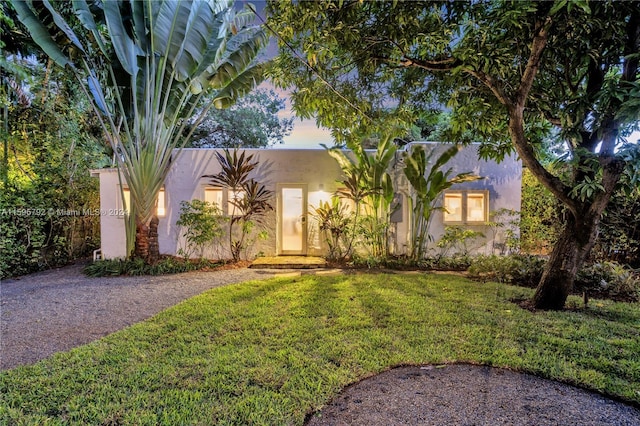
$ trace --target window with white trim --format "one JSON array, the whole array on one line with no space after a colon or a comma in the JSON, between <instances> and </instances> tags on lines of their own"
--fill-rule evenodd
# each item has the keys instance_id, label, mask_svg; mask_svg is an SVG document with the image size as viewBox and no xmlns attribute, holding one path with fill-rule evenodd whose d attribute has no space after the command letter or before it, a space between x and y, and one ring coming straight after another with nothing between
<instances>
[{"instance_id":1,"label":"window with white trim","mask_svg":"<svg viewBox=\"0 0 640 426\"><path fill-rule=\"evenodd\" d=\"M444 200L443 205L444 209L443 220L446 223L469 224L481 224L488 221L488 214L489 196L488 191L447 191L444 195Z\"/></svg>"}]
</instances>

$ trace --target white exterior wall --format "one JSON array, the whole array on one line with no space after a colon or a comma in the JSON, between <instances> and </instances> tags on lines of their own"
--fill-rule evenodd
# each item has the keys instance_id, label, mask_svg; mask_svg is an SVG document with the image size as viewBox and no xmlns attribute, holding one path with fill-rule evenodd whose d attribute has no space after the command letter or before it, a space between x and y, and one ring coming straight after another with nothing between
<instances>
[{"instance_id":1,"label":"white exterior wall","mask_svg":"<svg viewBox=\"0 0 640 426\"><path fill-rule=\"evenodd\" d=\"M120 185L116 168L107 169L91 170L91 176L100 178L100 217L101 249L103 258L107 259L118 258L122 258L126 256L126 248L125 225L121 200Z\"/></svg>"},{"instance_id":2,"label":"white exterior wall","mask_svg":"<svg viewBox=\"0 0 640 426\"><path fill-rule=\"evenodd\" d=\"M492 213L504 209L512 210L519 216L521 204L521 190L522 166L520 161L515 154L508 157L500 163L478 159L478 143L462 147L457 155L442 167L442 171L452 168L451 178L460 173L470 172L483 178L480 180L453 185L449 191L488 191L489 201L489 221L493 220ZM491 254L499 252L497 247L504 243L506 238L505 229L493 229L485 224L466 224L461 226L484 234L485 238L479 238L469 243L470 253L481 254ZM429 231L433 239L429 244L429 255L437 254L441 251L436 245L444 233L446 225L443 220L443 211L437 210L434 215ZM407 205L403 222L398 225L398 247L402 252L406 245L410 229L410 217ZM410 151L412 145L420 145L429 152L433 149L437 150L432 160L437 159L441 153L450 148L451 144L433 143L413 143L406 146L406 152ZM410 194L411 190L406 178L398 176L402 192ZM442 196L436 206L442 207Z\"/></svg>"},{"instance_id":3,"label":"white exterior wall","mask_svg":"<svg viewBox=\"0 0 640 426\"><path fill-rule=\"evenodd\" d=\"M342 179L341 171L335 160L323 149L248 149L247 154L254 154L259 165L252 176L275 194L272 203L275 210L278 205L276 194L278 184L307 184L308 204L316 206L320 200L328 201L332 193L338 189L338 180ZM166 215L159 218L158 234L161 253L175 255L184 243L175 224L178 219L181 201L204 198L204 189L210 181L202 175L214 175L221 171L215 153L223 150L203 149L185 149L173 160L171 170L165 182L166 206ZM446 167L453 167L454 174L470 171L487 179L462 184L451 189L480 189L489 191L489 210L493 211L503 208L520 211L521 179L521 163L513 156L499 164L477 161L477 146L473 145L464 148ZM125 256L125 241L124 216L117 214L121 207L118 177L114 169L93 170L92 175L100 177L101 216L101 247L104 258L116 258ZM399 192L404 194L402 221L396 224L396 242L394 252L401 253L405 251L410 225L409 204L406 197L411 192L400 168L395 176ZM276 234L278 218L276 212L270 212L266 221L268 239L256 242L250 254L279 255ZM307 255L320 255L324 253L324 245L313 222L309 209ZM434 238L433 247L444 231L442 212L437 212L430 231ZM205 257L216 258L229 257L229 253L218 248L204 252ZM423 144L427 149L445 150L450 145L436 144ZM471 226L484 233L489 237L486 226ZM492 249L489 244L484 247L478 247L476 251L487 252ZM503 236L497 235L499 241L503 240ZM397 159L403 154L398 150ZM228 247L228 242L224 240L224 247Z\"/></svg>"},{"instance_id":4,"label":"white exterior wall","mask_svg":"<svg viewBox=\"0 0 640 426\"><path fill-rule=\"evenodd\" d=\"M337 188L336 180L340 178L341 172L336 162L323 150L297 149L246 149L247 154L254 154L259 166L251 176L275 193L271 204L275 210L278 204L276 198L277 184L307 184L308 203L316 206L319 199L327 201ZM158 232L161 253L175 254L182 243L175 226L179 216L180 202L195 199L204 199L204 189L210 181L202 175L215 175L221 171L215 153L224 151L209 149L184 149L174 163L166 181L165 188L167 196L167 215L160 219ZM274 257L277 253L276 231L277 227L277 216L275 211L268 214L266 221L268 236L267 240L256 242L252 250L253 254L259 253ZM317 237L317 232L312 232L312 221L308 220L309 234L307 255L322 255L322 248ZM229 257L228 251L221 253L213 252L205 253L205 257Z\"/></svg>"}]
</instances>

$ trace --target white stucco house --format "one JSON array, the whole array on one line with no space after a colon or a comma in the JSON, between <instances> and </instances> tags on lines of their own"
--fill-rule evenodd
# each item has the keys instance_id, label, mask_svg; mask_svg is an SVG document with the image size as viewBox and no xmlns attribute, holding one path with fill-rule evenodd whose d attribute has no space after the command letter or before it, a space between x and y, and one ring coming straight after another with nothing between
<instances>
[{"instance_id":1,"label":"white stucco house","mask_svg":"<svg viewBox=\"0 0 640 426\"><path fill-rule=\"evenodd\" d=\"M312 215L313 208L323 201L328 201L340 185L343 175L336 161L323 149L248 149L260 163L253 176L274 193L273 210L266 219L268 238L256 242L252 252L268 256L287 255L308 255L323 256L327 249ZM506 240L504 233L487 225L492 219L492 212L510 210L517 214L520 210L522 165L514 154L500 163L478 159L477 145L470 145L463 148L444 168L452 167L454 174L470 171L484 179L455 185L443 195L441 202L447 209L436 213L429 231L435 243L439 240L448 224L480 231L487 237L475 244L474 252L491 253ZM175 255L183 244L180 230L176 225L179 215L181 201L199 199L218 203L224 213L228 214L228 194L225 190L212 186L209 179L202 176L216 174L221 171L213 149L184 149L172 160L172 166L158 199L159 241L161 254ZM117 169L93 169L92 175L100 179L101 243L101 254L104 259L124 257L126 251L124 218ZM428 150L445 150L450 144L414 142L398 150L391 172L396 182L400 207L392 216L395 254L405 253L411 224L411 214L407 197L411 197L410 186L402 174L402 152L417 144ZM214 258L220 257L220 249L213 249L204 256Z\"/></svg>"}]
</instances>

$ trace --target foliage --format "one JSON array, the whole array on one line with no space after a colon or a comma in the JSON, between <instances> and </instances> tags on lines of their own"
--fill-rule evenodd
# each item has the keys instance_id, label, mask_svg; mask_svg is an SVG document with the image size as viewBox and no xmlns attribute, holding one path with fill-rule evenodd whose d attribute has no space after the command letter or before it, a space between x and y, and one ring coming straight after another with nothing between
<instances>
[{"instance_id":1,"label":"foliage","mask_svg":"<svg viewBox=\"0 0 640 426\"><path fill-rule=\"evenodd\" d=\"M355 231L355 222L349 208L346 204L341 202L340 198L333 196L330 202L323 202L317 207L313 207L312 215L317 220L319 230L324 233L325 241L328 247L327 259L331 260L343 260L352 257L353 253L348 251L349 243L353 238L353 234Z\"/></svg>"},{"instance_id":2,"label":"foliage","mask_svg":"<svg viewBox=\"0 0 640 426\"><path fill-rule=\"evenodd\" d=\"M280 118L278 113L285 108L285 100L281 98L272 90L258 89L242 97L231 107L224 109L210 109L193 134L190 145L197 148L207 148L211 147L226 148L260 148L283 143L283 138L291 133L294 117L288 118Z\"/></svg>"},{"instance_id":3,"label":"foliage","mask_svg":"<svg viewBox=\"0 0 640 426\"><path fill-rule=\"evenodd\" d=\"M182 235L186 243L186 247L178 249L178 253L187 259L191 258L193 254L197 254L199 259L203 258L205 248L219 241L223 234L223 230L221 224L224 218L221 210L217 205L201 200L196 199L189 201L181 201L179 218L176 222L176 226L182 227L184 231Z\"/></svg>"},{"instance_id":4,"label":"foliage","mask_svg":"<svg viewBox=\"0 0 640 426\"><path fill-rule=\"evenodd\" d=\"M578 273L576 279L576 290L585 293L585 303L588 302L588 296L622 301L631 301L638 302L640 299L640 271L635 271L615 262L607 262L605 261L592 264L581 269Z\"/></svg>"},{"instance_id":5,"label":"foliage","mask_svg":"<svg viewBox=\"0 0 640 426\"><path fill-rule=\"evenodd\" d=\"M448 256L439 255L434 257L427 257L419 261L418 264L423 268L440 271L466 271L472 263L473 259L471 256L459 253Z\"/></svg>"},{"instance_id":6,"label":"foliage","mask_svg":"<svg viewBox=\"0 0 640 426\"><path fill-rule=\"evenodd\" d=\"M346 179L341 182L343 188L336 192L338 196L351 200L355 208L354 215L354 223L362 230L361 234L363 238L361 241L368 253L375 257L382 257L388 255L389 227L390 216L393 209L394 188L392 179L388 171L396 151L392 138L387 136L381 139L374 153L369 153L360 145L355 144L351 146L351 151L355 159L347 155L339 148L328 149L328 153L336 160L341 168ZM352 238L347 247L347 252L351 252L356 234L353 233Z\"/></svg>"},{"instance_id":7,"label":"foliage","mask_svg":"<svg viewBox=\"0 0 640 426\"><path fill-rule=\"evenodd\" d=\"M183 1L147 2L106 2L89 5L86 1L73 1L73 14L64 15L66 6L57 2L58 10L51 3L13 1L20 19L28 29L34 40L57 64L73 71L99 119L100 124L116 155L118 166L129 188L131 201L127 230L128 249L133 248L133 232L135 227L135 255L152 263L159 254L159 249L151 240L156 199L169 170L174 148L182 148L191 135L182 135L187 119L207 91L215 90L216 94L201 114L201 118L211 106L225 107L254 87L262 75L262 67L252 62L268 38L261 29L248 25L251 13L247 11L235 14L229 2L191 2Z\"/></svg>"},{"instance_id":8,"label":"foliage","mask_svg":"<svg viewBox=\"0 0 640 426\"><path fill-rule=\"evenodd\" d=\"M522 286L531 288L535 288L541 277L546 261L542 258L537 256L520 254L513 254L508 256L488 255L489 256L482 255L474 257L468 269L468 276L474 279L480 279L484 281L494 281Z\"/></svg>"},{"instance_id":9,"label":"foliage","mask_svg":"<svg viewBox=\"0 0 640 426\"><path fill-rule=\"evenodd\" d=\"M619 190L612 196L612 200L603 217L600 224L600 232L591 258L597 261L609 260L628 264L633 267L640 268L640 187L627 191Z\"/></svg>"},{"instance_id":10,"label":"foliage","mask_svg":"<svg viewBox=\"0 0 640 426\"><path fill-rule=\"evenodd\" d=\"M202 177L210 178L212 185L222 188L226 188L231 197L230 202L233 208L229 213L230 217L229 224L229 244L232 257L237 262L243 255L247 256L247 251L253 242L251 236L256 224L262 225L267 213L273 210L271 203L273 192L267 189L264 184L260 183L250 176L258 165L258 161L254 159L254 154L247 155L246 151L239 152L236 148L232 151L226 149L221 153L216 151L216 156L222 171L215 175L206 175ZM234 229L235 225L239 225L240 231L238 237ZM265 238L264 232L259 232L258 237Z\"/></svg>"},{"instance_id":11,"label":"foliage","mask_svg":"<svg viewBox=\"0 0 640 426\"><path fill-rule=\"evenodd\" d=\"M451 178L452 167L443 172L441 168L458 153L458 147L450 147L441 154L434 160L436 153L435 149L427 153L421 146L413 146L410 152L404 156L405 166L403 171L412 188L413 196L408 199L410 207L413 212L409 245L409 257L415 260L421 260L425 255L430 237L428 233L434 211L441 208L436 207L436 202L440 199L441 193L455 184L480 179L469 172L461 173ZM433 164L426 175L427 168L433 160Z\"/></svg>"},{"instance_id":12,"label":"foliage","mask_svg":"<svg viewBox=\"0 0 640 426\"><path fill-rule=\"evenodd\" d=\"M220 287L190 299L147 320L92 343L55 356L33 365L0 372L0 423L156 424L303 424L307 414L324 406L348 385L398 365L440 364L461 361L516 370L590 389L637 404L640 400L637 324L640 320L640 305L604 301L590 308L553 313L524 311L508 300L530 296L531 290L490 283L481 285L453 275L360 274L333 276L303 276Z\"/></svg>"},{"instance_id":13,"label":"foliage","mask_svg":"<svg viewBox=\"0 0 640 426\"><path fill-rule=\"evenodd\" d=\"M29 77L19 82L16 75L3 75L16 84L2 85L9 89L6 107L3 161L2 167L3 174L0 184L0 278L22 275L44 269L63 265L72 260L89 255L98 247L100 219L98 181L90 176L89 170L109 164L109 158L100 140L96 137L95 124L88 116L88 108L76 82L65 72L47 68L36 62L26 62L15 56L11 59L30 72Z\"/></svg>"},{"instance_id":14,"label":"foliage","mask_svg":"<svg viewBox=\"0 0 640 426\"><path fill-rule=\"evenodd\" d=\"M631 164L620 151L621 139L639 126L639 86L640 12L633 2L436 2L269 2L271 25L280 36L280 54L271 73L277 84L296 87L292 98L298 115L318 115L318 121L339 135L355 133L354 128L411 125L420 111L445 105L451 111L450 134L452 140L469 142L468 135L481 142L480 155L500 160L514 148L527 168L564 206L563 231L559 237L533 303L539 308L562 309L576 273L594 245L599 219L620 180L625 163ZM571 172L556 173L540 154L540 147L549 136L554 136L567 154L563 159ZM302 51L307 63L298 60Z\"/></svg>"},{"instance_id":15,"label":"foliage","mask_svg":"<svg viewBox=\"0 0 640 426\"><path fill-rule=\"evenodd\" d=\"M445 257L452 251L463 256L468 256L470 251L469 244L479 238L485 238L484 234L481 232L459 226L446 226L445 231L443 235L436 245L441 249L440 256Z\"/></svg>"},{"instance_id":16,"label":"foliage","mask_svg":"<svg viewBox=\"0 0 640 426\"><path fill-rule=\"evenodd\" d=\"M491 254L493 254L498 250L501 255L513 253L519 253L521 245L520 232L521 215L519 211L502 208L490 213L490 220L485 223L491 233L488 237L491 241ZM500 232L504 239L503 243L495 242Z\"/></svg>"},{"instance_id":17,"label":"foliage","mask_svg":"<svg viewBox=\"0 0 640 426\"><path fill-rule=\"evenodd\" d=\"M153 264L149 264L142 259L113 259L96 261L86 266L82 271L89 277L124 276L163 275L180 273L218 267L222 263L203 259L194 260L169 257L165 257Z\"/></svg>"},{"instance_id":18,"label":"foliage","mask_svg":"<svg viewBox=\"0 0 640 426\"><path fill-rule=\"evenodd\" d=\"M521 248L523 252L534 254L548 254L555 243L561 231L561 215L562 207L552 193L541 184L531 173L528 169L524 169L522 176L522 199L520 216Z\"/></svg>"}]
</instances>

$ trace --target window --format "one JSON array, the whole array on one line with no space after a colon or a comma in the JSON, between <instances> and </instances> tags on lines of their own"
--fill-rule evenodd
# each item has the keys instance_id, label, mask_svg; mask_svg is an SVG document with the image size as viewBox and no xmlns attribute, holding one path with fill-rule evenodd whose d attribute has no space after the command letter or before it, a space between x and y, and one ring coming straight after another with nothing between
<instances>
[{"instance_id":1,"label":"window","mask_svg":"<svg viewBox=\"0 0 640 426\"><path fill-rule=\"evenodd\" d=\"M467 194L467 207L466 222L486 222L485 213L485 194L472 193L474 194Z\"/></svg>"},{"instance_id":2,"label":"window","mask_svg":"<svg viewBox=\"0 0 640 426\"><path fill-rule=\"evenodd\" d=\"M444 222L462 222L462 193L446 193L444 196Z\"/></svg>"},{"instance_id":3,"label":"window","mask_svg":"<svg viewBox=\"0 0 640 426\"><path fill-rule=\"evenodd\" d=\"M488 219L488 191L453 191L444 193L444 223L450 222L471 224L476 223L485 223Z\"/></svg>"},{"instance_id":4,"label":"window","mask_svg":"<svg viewBox=\"0 0 640 426\"><path fill-rule=\"evenodd\" d=\"M216 206L218 209L222 209L223 203L223 190L219 188L204 188L204 201Z\"/></svg>"},{"instance_id":5,"label":"window","mask_svg":"<svg viewBox=\"0 0 640 426\"><path fill-rule=\"evenodd\" d=\"M204 201L211 203L212 205L216 205L223 215L238 215L242 213L237 206L233 204L233 201L241 201L245 196L245 192L241 190L237 191L233 191L227 188L213 187L204 187Z\"/></svg>"},{"instance_id":6,"label":"window","mask_svg":"<svg viewBox=\"0 0 640 426\"><path fill-rule=\"evenodd\" d=\"M163 186L158 193L157 201L156 214L159 217L164 217L166 214L165 190ZM131 200L131 197L129 188L124 188L123 193L124 191L124 208L121 210L129 212L128 211ZM119 203L121 202L120 196L118 197Z\"/></svg>"}]
</instances>

